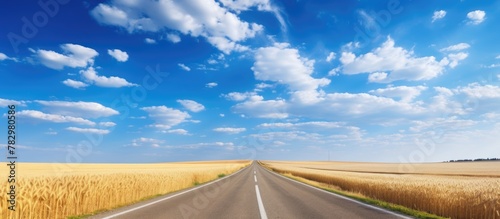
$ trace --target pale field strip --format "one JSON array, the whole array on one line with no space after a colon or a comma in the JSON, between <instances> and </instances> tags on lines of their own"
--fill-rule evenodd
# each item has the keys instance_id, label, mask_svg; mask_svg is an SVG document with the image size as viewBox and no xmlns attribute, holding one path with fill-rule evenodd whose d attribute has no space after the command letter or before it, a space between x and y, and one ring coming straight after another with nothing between
<instances>
[{"instance_id":1,"label":"pale field strip","mask_svg":"<svg viewBox=\"0 0 500 219\"><path fill-rule=\"evenodd\" d=\"M130 204L145 198L176 191L191 187L195 184L207 182L218 178L220 174L228 175L250 164L250 161L222 161L218 162L161 163L147 164L64 164L55 169L51 163L22 163L18 164L17 201L18 205L15 212L9 211L6 206L8 202L0 202L0 218L65 218L69 216L87 214L100 210L110 209ZM6 199L7 187L7 180L0 182L0 199ZM1 163L2 167L6 167L5 163ZM2 174L7 171L2 169Z\"/></svg>"},{"instance_id":2,"label":"pale field strip","mask_svg":"<svg viewBox=\"0 0 500 219\"><path fill-rule=\"evenodd\" d=\"M275 162L265 161L269 166L280 173L288 173L311 180L335 186L339 189L356 193L373 198L436 214L441 216L455 218L500 218L500 162L454 163L439 163L415 165L415 174L408 173L402 174L398 170L398 164L353 163L343 162ZM481 169L475 173L475 168Z\"/></svg>"},{"instance_id":3,"label":"pale field strip","mask_svg":"<svg viewBox=\"0 0 500 219\"><path fill-rule=\"evenodd\" d=\"M300 162L272 161L272 163L281 164L285 164L288 166L326 170L331 170L355 172L378 173L412 174L433 175L446 175L471 176L500 177L500 162L494 161L462 162L432 163L418 163L410 164L388 163L353 162Z\"/></svg>"}]
</instances>

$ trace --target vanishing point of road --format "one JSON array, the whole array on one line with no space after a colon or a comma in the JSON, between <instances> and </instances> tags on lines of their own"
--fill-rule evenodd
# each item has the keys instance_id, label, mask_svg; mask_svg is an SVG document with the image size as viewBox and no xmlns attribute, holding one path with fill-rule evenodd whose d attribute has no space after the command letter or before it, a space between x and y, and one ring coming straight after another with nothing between
<instances>
[{"instance_id":1,"label":"vanishing point of road","mask_svg":"<svg viewBox=\"0 0 500 219\"><path fill-rule=\"evenodd\" d=\"M344 218L348 219L363 218L375 219L380 218L411 218L406 216L376 207L371 206L291 180L269 171L253 161L251 165L233 174L218 180L192 188L180 191L129 206L117 209L98 215L93 216L90 218L121 219L136 219L140 218L153 219L186 219L190 218L227 219L245 218L252 219L282 218L287 219Z\"/></svg>"}]
</instances>

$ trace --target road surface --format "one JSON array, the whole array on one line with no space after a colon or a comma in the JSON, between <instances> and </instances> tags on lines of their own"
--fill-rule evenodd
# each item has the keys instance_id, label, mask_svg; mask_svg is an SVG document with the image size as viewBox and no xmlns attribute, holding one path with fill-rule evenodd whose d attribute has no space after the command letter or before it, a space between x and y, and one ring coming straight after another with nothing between
<instances>
[{"instance_id":1,"label":"road surface","mask_svg":"<svg viewBox=\"0 0 500 219\"><path fill-rule=\"evenodd\" d=\"M178 218L182 219L193 218L224 219L247 218L251 219L266 218L306 219L323 218L346 218L350 219L361 218L410 218L405 216L357 202L337 195L302 184L270 172L254 162L252 165L236 173L216 181L153 199L91 217L92 218L134 219L141 218L153 219Z\"/></svg>"}]
</instances>

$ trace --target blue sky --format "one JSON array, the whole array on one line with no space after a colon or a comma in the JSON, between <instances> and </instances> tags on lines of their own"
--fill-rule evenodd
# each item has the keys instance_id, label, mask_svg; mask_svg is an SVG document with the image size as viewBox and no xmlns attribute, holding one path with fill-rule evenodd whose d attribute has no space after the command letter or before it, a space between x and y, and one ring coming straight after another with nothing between
<instances>
[{"instance_id":1,"label":"blue sky","mask_svg":"<svg viewBox=\"0 0 500 219\"><path fill-rule=\"evenodd\" d=\"M0 9L1 24L0 59L0 109L6 122L7 105L17 105L18 152L20 161L53 162L154 162L221 159L335 160L393 162L423 162L485 157L500 157L500 50L498 26L500 1L310 1L220 0L159 1L135 0L88 1L46 0L22 2L6 2ZM6 125L0 127L0 132L6 133Z\"/></svg>"}]
</instances>

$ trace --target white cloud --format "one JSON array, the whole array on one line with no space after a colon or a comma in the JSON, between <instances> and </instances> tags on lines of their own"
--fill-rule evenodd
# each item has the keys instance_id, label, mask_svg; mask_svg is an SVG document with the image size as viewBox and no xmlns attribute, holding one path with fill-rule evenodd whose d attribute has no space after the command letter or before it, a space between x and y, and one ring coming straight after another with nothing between
<instances>
[{"instance_id":1,"label":"white cloud","mask_svg":"<svg viewBox=\"0 0 500 219\"><path fill-rule=\"evenodd\" d=\"M100 121L99 126L107 127L111 127L116 126L116 123L112 122L101 122Z\"/></svg>"},{"instance_id":2,"label":"white cloud","mask_svg":"<svg viewBox=\"0 0 500 219\"><path fill-rule=\"evenodd\" d=\"M182 69L186 71L191 71L191 69L187 66L181 63L179 63L178 66Z\"/></svg>"},{"instance_id":3,"label":"white cloud","mask_svg":"<svg viewBox=\"0 0 500 219\"><path fill-rule=\"evenodd\" d=\"M462 129L471 126L475 125L479 122L476 121L459 119L455 116L449 116L451 117L443 118L438 118L426 120L418 121L412 121L412 125L409 129L410 131L417 132L422 132L428 129L438 129L444 127L448 129Z\"/></svg>"},{"instance_id":4,"label":"white cloud","mask_svg":"<svg viewBox=\"0 0 500 219\"><path fill-rule=\"evenodd\" d=\"M326 59L327 62L329 62L336 58L336 53L332 52L330 52Z\"/></svg>"},{"instance_id":5,"label":"white cloud","mask_svg":"<svg viewBox=\"0 0 500 219\"><path fill-rule=\"evenodd\" d=\"M264 89L268 88L272 88L273 86L273 85L265 83L260 83L255 85L255 89L253 90L258 91L262 91Z\"/></svg>"},{"instance_id":6,"label":"white cloud","mask_svg":"<svg viewBox=\"0 0 500 219\"><path fill-rule=\"evenodd\" d=\"M226 7L230 9L239 13L242 11L246 11L252 8L257 8L257 10L262 11L272 12L275 16L281 26L281 30L286 33L287 31L287 26L280 9L276 6L272 5L270 0L220 0L221 3Z\"/></svg>"},{"instance_id":7,"label":"white cloud","mask_svg":"<svg viewBox=\"0 0 500 219\"><path fill-rule=\"evenodd\" d=\"M247 99L256 94L252 92L239 93L241 92L232 92L227 94L221 95L224 97L228 100L237 101L242 101Z\"/></svg>"},{"instance_id":8,"label":"white cloud","mask_svg":"<svg viewBox=\"0 0 500 219\"><path fill-rule=\"evenodd\" d=\"M500 98L500 87L493 85L481 85L477 83L474 83L470 84L465 87L459 87L453 91L457 93L461 93L465 94L470 97L479 99Z\"/></svg>"},{"instance_id":9,"label":"white cloud","mask_svg":"<svg viewBox=\"0 0 500 219\"><path fill-rule=\"evenodd\" d=\"M197 101L189 100L177 100L177 102L181 104L183 107L192 112L199 112L204 110L205 108L202 104L195 102Z\"/></svg>"},{"instance_id":10,"label":"white cloud","mask_svg":"<svg viewBox=\"0 0 500 219\"><path fill-rule=\"evenodd\" d=\"M443 10L438 10L440 11L435 11L432 18L432 22L436 22L434 21L444 18L446 16L447 12Z\"/></svg>"},{"instance_id":11,"label":"white cloud","mask_svg":"<svg viewBox=\"0 0 500 219\"><path fill-rule=\"evenodd\" d=\"M289 105L289 113L300 116L306 116L310 118L322 118L326 119L337 118L340 120L347 118L365 118L368 116L372 116L377 119L386 117L389 115L393 116L398 115L413 115L421 113L424 109L418 104L399 101L390 98L372 95L365 93L330 93L325 95L319 102L310 105L302 104ZM388 95L390 91L380 92Z\"/></svg>"},{"instance_id":12,"label":"white cloud","mask_svg":"<svg viewBox=\"0 0 500 219\"><path fill-rule=\"evenodd\" d=\"M228 39L224 37L211 37L207 38L208 42L226 54L228 54L232 51L235 51L240 52L249 50L249 47L245 46L243 46Z\"/></svg>"},{"instance_id":13,"label":"white cloud","mask_svg":"<svg viewBox=\"0 0 500 219\"><path fill-rule=\"evenodd\" d=\"M219 114L220 117L225 117L225 114L221 114L223 113Z\"/></svg>"},{"instance_id":14,"label":"white cloud","mask_svg":"<svg viewBox=\"0 0 500 219\"><path fill-rule=\"evenodd\" d=\"M206 86L208 88L213 88L217 86L218 86L218 84L214 82L209 82L211 83L207 83Z\"/></svg>"},{"instance_id":15,"label":"white cloud","mask_svg":"<svg viewBox=\"0 0 500 219\"><path fill-rule=\"evenodd\" d=\"M386 80L388 75L387 73L383 72L373 72L375 73L370 73L368 79L369 82L381 82Z\"/></svg>"},{"instance_id":16,"label":"white cloud","mask_svg":"<svg viewBox=\"0 0 500 219\"><path fill-rule=\"evenodd\" d=\"M460 52L461 53L449 54L448 57L450 61L449 65L451 68L455 68L458 64L460 60L461 61L467 58L468 57L468 53Z\"/></svg>"},{"instance_id":17,"label":"white cloud","mask_svg":"<svg viewBox=\"0 0 500 219\"><path fill-rule=\"evenodd\" d=\"M209 43L226 53L243 48L237 43L253 37L263 29L261 25L250 23L240 20L236 14L229 11L214 0L172 1L163 0L157 1L147 1L133 2L125 0L116 0L109 4L100 4L90 11L93 18L102 24L123 27L130 33L141 32L162 32L169 29L194 37L205 37Z\"/></svg>"},{"instance_id":18,"label":"white cloud","mask_svg":"<svg viewBox=\"0 0 500 219\"><path fill-rule=\"evenodd\" d=\"M80 70L80 74L90 83L92 83L100 87L105 87L116 88L123 87L138 86L135 84L131 83L124 79L119 77L114 76L108 77L103 76L99 76L95 69L92 67L87 68L89 69L84 70Z\"/></svg>"},{"instance_id":19,"label":"white cloud","mask_svg":"<svg viewBox=\"0 0 500 219\"><path fill-rule=\"evenodd\" d=\"M302 127L306 127L329 128L340 128L344 127L344 124L339 122L318 121L312 121L310 122L290 123L264 123L257 126L259 128L281 129L286 129Z\"/></svg>"},{"instance_id":20,"label":"white cloud","mask_svg":"<svg viewBox=\"0 0 500 219\"><path fill-rule=\"evenodd\" d=\"M179 43L181 40L180 36L176 34L167 34L166 36L167 40L168 40L173 43Z\"/></svg>"},{"instance_id":21,"label":"white cloud","mask_svg":"<svg viewBox=\"0 0 500 219\"><path fill-rule=\"evenodd\" d=\"M459 43L445 48L442 48L440 51L444 52L449 51L457 51L464 50L470 48L470 45L466 43Z\"/></svg>"},{"instance_id":22,"label":"white cloud","mask_svg":"<svg viewBox=\"0 0 500 219\"><path fill-rule=\"evenodd\" d=\"M83 133L102 134L101 135L109 134L110 132L111 131L102 129L88 128L83 128L73 127L69 127L65 130L76 132Z\"/></svg>"},{"instance_id":23,"label":"white cloud","mask_svg":"<svg viewBox=\"0 0 500 219\"><path fill-rule=\"evenodd\" d=\"M140 138L134 139L132 141L131 146L137 147L138 146L145 146L158 147L166 141L163 140L151 138L141 137Z\"/></svg>"},{"instance_id":24,"label":"white cloud","mask_svg":"<svg viewBox=\"0 0 500 219\"><path fill-rule=\"evenodd\" d=\"M110 50L108 49L107 51L109 55L116 59L117 61L121 62L125 62L127 61L129 57L127 53L127 52L122 51L118 49Z\"/></svg>"},{"instance_id":25,"label":"white cloud","mask_svg":"<svg viewBox=\"0 0 500 219\"><path fill-rule=\"evenodd\" d=\"M10 105L22 106L26 106L25 101L19 101L7 99L4 99L0 98L0 107L6 107Z\"/></svg>"},{"instance_id":26,"label":"white cloud","mask_svg":"<svg viewBox=\"0 0 500 219\"><path fill-rule=\"evenodd\" d=\"M358 13L360 18L359 23L363 25L366 29L368 29L372 30L378 28L378 25L376 20L372 15L374 14L369 14L364 10L359 10L357 11Z\"/></svg>"},{"instance_id":27,"label":"white cloud","mask_svg":"<svg viewBox=\"0 0 500 219\"><path fill-rule=\"evenodd\" d=\"M10 57L5 54L0 52L0 61L9 60L11 60L16 62L19 61L15 58Z\"/></svg>"},{"instance_id":28,"label":"white cloud","mask_svg":"<svg viewBox=\"0 0 500 219\"><path fill-rule=\"evenodd\" d=\"M182 135L189 135L189 132L187 130L183 129L175 129L171 130L166 130L161 132L168 133Z\"/></svg>"},{"instance_id":29,"label":"white cloud","mask_svg":"<svg viewBox=\"0 0 500 219\"><path fill-rule=\"evenodd\" d=\"M86 102L80 101L76 102L62 101L46 101L36 100L35 102L40 104L46 107L46 110L52 113L70 116L80 117L87 118L92 118L107 117L120 114L119 112L111 108L107 107L95 102Z\"/></svg>"},{"instance_id":30,"label":"white cloud","mask_svg":"<svg viewBox=\"0 0 500 219\"><path fill-rule=\"evenodd\" d=\"M354 74L367 73L374 74L369 76L370 82L379 82L386 83L399 80L407 80L411 81L428 80L436 77L443 73L445 67L450 63L447 57L438 62L434 56L420 57L415 57L413 51L408 51L401 47L395 47L395 42L389 36L388 39L379 47L368 53L356 57L356 55L351 52L343 52L340 60L343 65L342 70L344 74Z\"/></svg>"},{"instance_id":31,"label":"white cloud","mask_svg":"<svg viewBox=\"0 0 500 219\"><path fill-rule=\"evenodd\" d=\"M3 53L0 53L0 61L2 61L8 59L9 57Z\"/></svg>"},{"instance_id":32,"label":"white cloud","mask_svg":"<svg viewBox=\"0 0 500 219\"><path fill-rule=\"evenodd\" d=\"M65 66L73 68L80 67L86 67L89 65L93 65L94 59L98 54L94 49L88 48L80 45L74 44L64 44L60 46L63 52L62 54L53 51L47 50L38 50L34 51L37 59L45 66L50 68L59 70L64 68Z\"/></svg>"},{"instance_id":33,"label":"white cloud","mask_svg":"<svg viewBox=\"0 0 500 219\"><path fill-rule=\"evenodd\" d=\"M247 101L239 103L232 107L233 111L236 113L240 113L249 115L253 117L262 118L268 118L281 119L289 117L287 112L286 114L286 101L281 99L275 100L264 100L262 96L254 95L247 99Z\"/></svg>"},{"instance_id":34,"label":"white cloud","mask_svg":"<svg viewBox=\"0 0 500 219\"><path fill-rule=\"evenodd\" d=\"M469 20L469 24L477 25L483 22L486 18L486 13L484 11L480 10L476 10L474 11L470 11L472 12L467 13L467 17Z\"/></svg>"},{"instance_id":35,"label":"white cloud","mask_svg":"<svg viewBox=\"0 0 500 219\"><path fill-rule=\"evenodd\" d=\"M340 67L337 67L332 69L328 72L328 76L337 76L339 71L340 71Z\"/></svg>"},{"instance_id":36,"label":"white cloud","mask_svg":"<svg viewBox=\"0 0 500 219\"><path fill-rule=\"evenodd\" d=\"M421 92L427 89L427 87L423 86L417 86L413 87L405 86L398 86L396 87L391 87L378 89L369 91L369 93L370 93L385 97L394 98L394 97L399 98L403 102L410 102L415 98L419 96Z\"/></svg>"},{"instance_id":37,"label":"white cloud","mask_svg":"<svg viewBox=\"0 0 500 219\"><path fill-rule=\"evenodd\" d=\"M61 115L53 114L47 114L39 111L31 110L23 110L16 113L19 117L23 118L29 118L41 120L56 123L74 123L93 126L95 125L95 123L89 120L82 118L70 116Z\"/></svg>"},{"instance_id":38,"label":"white cloud","mask_svg":"<svg viewBox=\"0 0 500 219\"><path fill-rule=\"evenodd\" d=\"M88 86L88 84L84 83L83 82L70 79L67 79L62 82L65 85L76 89L80 89L84 88Z\"/></svg>"},{"instance_id":39,"label":"white cloud","mask_svg":"<svg viewBox=\"0 0 500 219\"><path fill-rule=\"evenodd\" d=\"M145 38L144 41L145 43L150 44L156 44L157 43L155 39L147 38Z\"/></svg>"},{"instance_id":40,"label":"white cloud","mask_svg":"<svg viewBox=\"0 0 500 219\"><path fill-rule=\"evenodd\" d=\"M272 10L272 6L269 0L220 0L221 3L225 6L231 9L239 12L240 11L244 11L248 10L253 7L255 7L260 11L270 11Z\"/></svg>"},{"instance_id":41,"label":"white cloud","mask_svg":"<svg viewBox=\"0 0 500 219\"><path fill-rule=\"evenodd\" d=\"M297 49L288 48L289 44L283 43L285 44L276 44L272 47L259 48L256 52L255 57L255 63L251 69L254 71L255 78L259 80L276 82L288 85L292 91L309 90L314 90L321 86L329 84L330 80L326 79L327 78L317 79L310 77L314 69L314 60L310 60L306 58L301 57Z\"/></svg>"},{"instance_id":42,"label":"white cloud","mask_svg":"<svg viewBox=\"0 0 500 219\"><path fill-rule=\"evenodd\" d=\"M494 58L496 59L500 59L500 55L499 55Z\"/></svg>"},{"instance_id":43,"label":"white cloud","mask_svg":"<svg viewBox=\"0 0 500 219\"><path fill-rule=\"evenodd\" d=\"M219 132L230 134L236 134L246 131L246 128L239 128L223 127L221 127L219 128L212 129L214 130L212 131Z\"/></svg>"},{"instance_id":44,"label":"white cloud","mask_svg":"<svg viewBox=\"0 0 500 219\"><path fill-rule=\"evenodd\" d=\"M148 112L150 118L152 118L156 123L150 126L160 129L169 129L173 127L174 126L186 121L187 119L191 117L187 112L185 112L175 109L164 106L150 106L152 107L147 107L139 108L142 110Z\"/></svg>"}]
</instances>

